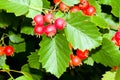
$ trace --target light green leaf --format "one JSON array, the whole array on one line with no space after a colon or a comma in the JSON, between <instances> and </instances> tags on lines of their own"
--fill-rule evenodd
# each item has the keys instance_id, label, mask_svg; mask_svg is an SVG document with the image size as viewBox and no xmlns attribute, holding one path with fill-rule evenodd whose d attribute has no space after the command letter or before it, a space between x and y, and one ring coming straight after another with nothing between
<instances>
[{"instance_id":1,"label":"light green leaf","mask_svg":"<svg viewBox=\"0 0 120 80\"><path fill-rule=\"evenodd\" d=\"M102 4L110 5L108 4L110 4L110 0L97 0Z\"/></svg>"},{"instance_id":2,"label":"light green leaf","mask_svg":"<svg viewBox=\"0 0 120 80\"><path fill-rule=\"evenodd\" d=\"M80 48L78 49L84 50L86 49L90 50L90 49L98 47L101 43L102 39L100 34L97 28L94 24L89 21L89 17L86 17L84 16L80 13L74 13L69 17L68 17L67 21L67 25L65 29L65 34L67 38L68 41L72 44L75 49Z\"/></svg>"},{"instance_id":3,"label":"light green leaf","mask_svg":"<svg viewBox=\"0 0 120 80\"><path fill-rule=\"evenodd\" d=\"M40 0L0 0L0 3L3 3L1 4L0 5L0 9L3 9L7 11L8 12L16 13L15 14L16 16L25 15L28 17L32 18L37 14L41 13L43 5L42 1Z\"/></svg>"},{"instance_id":4,"label":"light green leaf","mask_svg":"<svg viewBox=\"0 0 120 80\"><path fill-rule=\"evenodd\" d=\"M93 23L94 23L101 28L108 28L108 25L104 18L100 16L93 16L91 19Z\"/></svg>"},{"instance_id":5,"label":"light green leaf","mask_svg":"<svg viewBox=\"0 0 120 80\"><path fill-rule=\"evenodd\" d=\"M62 2L69 6L74 6L72 5L77 4L81 1L79 0L62 0Z\"/></svg>"},{"instance_id":6,"label":"light green leaf","mask_svg":"<svg viewBox=\"0 0 120 80\"><path fill-rule=\"evenodd\" d=\"M107 71L103 76L102 80L115 80L115 76L116 72Z\"/></svg>"},{"instance_id":7,"label":"light green leaf","mask_svg":"<svg viewBox=\"0 0 120 80\"><path fill-rule=\"evenodd\" d=\"M39 54L38 56L37 52L33 52L29 57L28 55L28 62L30 67L32 68L39 69L40 67L39 58Z\"/></svg>"},{"instance_id":8,"label":"light green leaf","mask_svg":"<svg viewBox=\"0 0 120 80\"><path fill-rule=\"evenodd\" d=\"M17 16L22 15L28 12L29 6L28 8L29 0L0 0L0 3L3 3L1 4L0 5L0 9L4 9L8 11L6 12L14 12Z\"/></svg>"},{"instance_id":9,"label":"light green leaf","mask_svg":"<svg viewBox=\"0 0 120 80\"><path fill-rule=\"evenodd\" d=\"M4 55L2 56L0 56L0 70L5 64L6 56Z\"/></svg>"},{"instance_id":10,"label":"light green leaf","mask_svg":"<svg viewBox=\"0 0 120 80\"><path fill-rule=\"evenodd\" d=\"M46 71L51 73L55 75L55 76L59 78L65 71L68 66L69 66L69 62L70 60L69 56L71 52L68 46L68 43L66 39L63 35L57 34L59 35L57 35L51 39L52 38L43 37L45 38L41 41L40 46L41 47L38 54L40 55L40 59L38 60L42 63L42 67L46 69Z\"/></svg>"},{"instance_id":11,"label":"light green leaf","mask_svg":"<svg viewBox=\"0 0 120 80\"><path fill-rule=\"evenodd\" d=\"M29 0L30 2L29 6L29 10L26 16L32 18L36 15L41 13L43 7L43 3L42 0Z\"/></svg>"},{"instance_id":12,"label":"light green leaf","mask_svg":"<svg viewBox=\"0 0 120 80\"><path fill-rule=\"evenodd\" d=\"M21 33L23 33L29 35L34 35L34 29L33 31L34 28L30 26L24 26L23 28L22 26Z\"/></svg>"},{"instance_id":13,"label":"light green leaf","mask_svg":"<svg viewBox=\"0 0 120 80\"><path fill-rule=\"evenodd\" d=\"M110 4L112 8L112 11L111 11L113 14L114 15L117 17L120 17L120 6L119 8L120 4L120 1L118 0L110 0Z\"/></svg>"},{"instance_id":14,"label":"light green leaf","mask_svg":"<svg viewBox=\"0 0 120 80\"><path fill-rule=\"evenodd\" d=\"M110 40L106 38L103 39L102 48L97 52L95 53L97 54L93 54L92 57L93 58L95 62L103 64L103 65L112 67L120 64L120 52L118 48L119 47L116 47L114 43Z\"/></svg>"},{"instance_id":15,"label":"light green leaf","mask_svg":"<svg viewBox=\"0 0 120 80\"><path fill-rule=\"evenodd\" d=\"M20 37L22 36L19 34L10 33L9 36L10 41L14 43L19 43L24 41L24 39Z\"/></svg>"},{"instance_id":16,"label":"light green leaf","mask_svg":"<svg viewBox=\"0 0 120 80\"><path fill-rule=\"evenodd\" d=\"M93 61L92 57L88 57L84 62L85 64L93 66L94 64L94 59Z\"/></svg>"}]
</instances>

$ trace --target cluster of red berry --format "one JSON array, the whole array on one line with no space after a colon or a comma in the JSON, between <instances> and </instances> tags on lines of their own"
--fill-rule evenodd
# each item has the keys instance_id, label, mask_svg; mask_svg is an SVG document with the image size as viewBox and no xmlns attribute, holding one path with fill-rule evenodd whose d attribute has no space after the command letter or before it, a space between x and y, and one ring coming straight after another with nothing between
<instances>
[{"instance_id":1,"label":"cluster of red berry","mask_svg":"<svg viewBox=\"0 0 120 80\"><path fill-rule=\"evenodd\" d=\"M70 54L70 60L69 65L73 67L74 66L78 66L82 64L82 61L86 59L87 57L88 59L89 52L90 51L86 50L83 51L79 49L78 48L75 52L75 56L74 54ZM71 49L72 49L71 45L70 48Z\"/></svg>"},{"instance_id":2,"label":"cluster of red berry","mask_svg":"<svg viewBox=\"0 0 120 80\"><path fill-rule=\"evenodd\" d=\"M33 22L34 24L35 22L34 33L38 36L42 36L40 35L44 34L49 37L51 37L55 35L57 31L57 30L61 30L64 29L65 25L66 27L66 21L62 18L58 18L54 20L54 15L51 13L46 13L45 15L39 14L34 17Z\"/></svg>"},{"instance_id":3,"label":"cluster of red berry","mask_svg":"<svg viewBox=\"0 0 120 80\"><path fill-rule=\"evenodd\" d=\"M120 46L120 31L117 31L113 37L112 38L113 43L114 42L116 46Z\"/></svg>"},{"instance_id":4,"label":"cluster of red berry","mask_svg":"<svg viewBox=\"0 0 120 80\"><path fill-rule=\"evenodd\" d=\"M0 56L4 55L5 53L6 56L10 56L13 55L14 51L14 48L13 47L9 45L10 46L0 46Z\"/></svg>"},{"instance_id":5,"label":"cluster of red berry","mask_svg":"<svg viewBox=\"0 0 120 80\"><path fill-rule=\"evenodd\" d=\"M75 5L71 7L70 7L62 2L60 1L62 0L53 0L54 3L58 5L59 3L59 9L64 12L68 12L70 9L70 12L77 12L81 10L82 11L84 15L91 16L95 14L96 12L96 8L94 6L90 5L91 4L87 1L89 0L80 0L80 3Z\"/></svg>"}]
</instances>

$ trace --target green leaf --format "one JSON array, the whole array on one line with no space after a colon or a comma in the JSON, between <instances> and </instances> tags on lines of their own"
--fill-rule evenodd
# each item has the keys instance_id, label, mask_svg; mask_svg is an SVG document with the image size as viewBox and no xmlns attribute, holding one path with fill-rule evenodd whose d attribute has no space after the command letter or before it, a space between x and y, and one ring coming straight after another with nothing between
<instances>
[{"instance_id":1,"label":"green leaf","mask_svg":"<svg viewBox=\"0 0 120 80\"><path fill-rule=\"evenodd\" d=\"M102 39L100 34L97 28L94 24L89 21L89 17L86 17L84 16L80 13L74 13L69 17L68 17L67 21L67 25L65 29L65 34L67 38L68 41L72 44L75 49L79 48L79 49L83 50L87 49L91 50L90 49L98 47L101 43Z\"/></svg>"},{"instance_id":2,"label":"green leaf","mask_svg":"<svg viewBox=\"0 0 120 80\"><path fill-rule=\"evenodd\" d=\"M109 5L110 4L110 0L99 0L100 3L103 4Z\"/></svg>"},{"instance_id":3,"label":"green leaf","mask_svg":"<svg viewBox=\"0 0 120 80\"><path fill-rule=\"evenodd\" d=\"M32 68L39 69L40 67L39 58L39 54L38 56L37 52L33 52L29 57L28 55L28 62L30 67Z\"/></svg>"},{"instance_id":4,"label":"green leaf","mask_svg":"<svg viewBox=\"0 0 120 80\"><path fill-rule=\"evenodd\" d=\"M115 80L115 76L116 72L107 71L103 76L102 80Z\"/></svg>"},{"instance_id":5,"label":"green leaf","mask_svg":"<svg viewBox=\"0 0 120 80\"><path fill-rule=\"evenodd\" d=\"M33 80L33 79L25 75L26 76L21 76L15 79L16 80Z\"/></svg>"},{"instance_id":6,"label":"green leaf","mask_svg":"<svg viewBox=\"0 0 120 80\"><path fill-rule=\"evenodd\" d=\"M115 80L120 80L120 65L119 65L115 76Z\"/></svg>"},{"instance_id":7,"label":"green leaf","mask_svg":"<svg viewBox=\"0 0 120 80\"><path fill-rule=\"evenodd\" d=\"M119 8L120 4L120 1L118 0L110 0L111 8L112 6L112 11L111 11L116 17L120 17L120 6Z\"/></svg>"},{"instance_id":8,"label":"green leaf","mask_svg":"<svg viewBox=\"0 0 120 80\"><path fill-rule=\"evenodd\" d=\"M108 28L108 25L104 18L103 18L100 16L93 16L91 19L93 23L94 23L101 28Z\"/></svg>"},{"instance_id":9,"label":"green leaf","mask_svg":"<svg viewBox=\"0 0 120 80\"><path fill-rule=\"evenodd\" d=\"M2 56L0 56L0 70L5 64L6 56L4 55Z\"/></svg>"},{"instance_id":10,"label":"green leaf","mask_svg":"<svg viewBox=\"0 0 120 80\"><path fill-rule=\"evenodd\" d=\"M74 4L77 4L81 1L79 0L62 0L62 2L69 6L74 6Z\"/></svg>"},{"instance_id":11,"label":"green leaf","mask_svg":"<svg viewBox=\"0 0 120 80\"><path fill-rule=\"evenodd\" d=\"M93 66L94 64L94 59L93 61L92 57L88 57L84 62L85 64Z\"/></svg>"},{"instance_id":12,"label":"green leaf","mask_svg":"<svg viewBox=\"0 0 120 80\"><path fill-rule=\"evenodd\" d=\"M32 18L36 15L41 13L43 7L43 3L42 0L28 0L30 1L28 13L27 12L26 17L28 17Z\"/></svg>"},{"instance_id":13,"label":"green leaf","mask_svg":"<svg viewBox=\"0 0 120 80\"><path fill-rule=\"evenodd\" d=\"M16 53L23 52L27 51L26 50L26 43L25 42L19 43L15 43L9 42L9 44L13 46Z\"/></svg>"},{"instance_id":14,"label":"green leaf","mask_svg":"<svg viewBox=\"0 0 120 80\"><path fill-rule=\"evenodd\" d=\"M34 80L45 80L41 78L45 77L44 76L44 74L41 70L40 72L40 68L39 70L30 68L28 64L24 64L26 65L23 65L21 70L30 74L31 74Z\"/></svg>"},{"instance_id":15,"label":"green leaf","mask_svg":"<svg viewBox=\"0 0 120 80\"><path fill-rule=\"evenodd\" d=\"M11 21L12 17L13 19L13 15L4 13L2 13L4 12L0 13L0 28L2 28L6 27L11 24L12 19Z\"/></svg>"},{"instance_id":16,"label":"green leaf","mask_svg":"<svg viewBox=\"0 0 120 80\"><path fill-rule=\"evenodd\" d=\"M14 43L19 43L24 41L24 39L20 37L22 36L20 34L16 34L10 33L9 36L10 41Z\"/></svg>"},{"instance_id":17,"label":"green leaf","mask_svg":"<svg viewBox=\"0 0 120 80\"><path fill-rule=\"evenodd\" d=\"M47 0L42 0L43 2L43 7L46 8L50 8L50 2Z\"/></svg>"},{"instance_id":18,"label":"green leaf","mask_svg":"<svg viewBox=\"0 0 120 80\"><path fill-rule=\"evenodd\" d=\"M102 48L97 52L95 53L97 54L93 54L92 57L94 60L95 61L98 63L100 63L106 66L108 66L112 67L120 64L120 52L118 48L119 47L116 47L114 43L110 40L106 38L103 39Z\"/></svg>"},{"instance_id":19,"label":"green leaf","mask_svg":"<svg viewBox=\"0 0 120 80\"><path fill-rule=\"evenodd\" d=\"M27 0L0 0L0 3L3 3L1 4L0 5L0 9L4 9L8 11L6 12L14 12L17 16L22 15L28 12L29 7L28 6L29 1Z\"/></svg>"},{"instance_id":20,"label":"green leaf","mask_svg":"<svg viewBox=\"0 0 120 80\"><path fill-rule=\"evenodd\" d=\"M59 35L57 35L51 39L52 38L43 37L45 38L41 41L40 45L41 47L38 54L40 55L40 60L38 60L42 63L42 67L46 69L46 71L51 73L55 75L55 76L59 78L64 72L69 65L70 58L69 57L69 56L71 52L69 48L68 43L66 39L63 35L57 34Z\"/></svg>"},{"instance_id":21,"label":"green leaf","mask_svg":"<svg viewBox=\"0 0 120 80\"><path fill-rule=\"evenodd\" d=\"M24 26L23 28L22 26L21 33L23 33L29 35L34 35L34 29L33 31L34 28L30 26Z\"/></svg>"},{"instance_id":22,"label":"green leaf","mask_svg":"<svg viewBox=\"0 0 120 80\"><path fill-rule=\"evenodd\" d=\"M37 14L38 14L42 11L42 7L43 5L41 0L0 0L0 3L3 3L1 4L0 5L0 9L3 9L7 11L8 12L16 13L15 14L16 16L25 15L28 17L32 18L33 17Z\"/></svg>"}]
</instances>

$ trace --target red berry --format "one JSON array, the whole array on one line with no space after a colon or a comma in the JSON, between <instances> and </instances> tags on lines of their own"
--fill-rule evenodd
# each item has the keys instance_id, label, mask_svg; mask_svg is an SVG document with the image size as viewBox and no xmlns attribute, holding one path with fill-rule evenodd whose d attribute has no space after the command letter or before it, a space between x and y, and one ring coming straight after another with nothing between
<instances>
[{"instance_id":1,"label":"red berry","mask_svg":"<svg viewBox=\"0 0 120 80\"><path fill-rule=\"evenodd\" d=\"M117 31L115 34L115 39L117 42L120 41L120 31Z\"/></svg>"},{"instance_id":2,"label":"red berry","mask_svg":"<svg viewBox=\"0 0 120 80\"><path fill-rule=\"evenodd\" d=\"M36 25L34 28L34 33L37 35L42 35L44 32L44 26L42 26Z\"/></svg>"},{"instance_id":3,"label":"red berry","mask_svg":"<svg viewBox=\"0 0 120 80\"><path fill-rule=\"evenodd\" d=\"M76 12L80 11L80 10L79 6L73 6L70 10L71 14L72 12Z\"/></svg>"},{"instance_id":4,"label":"red berry","mask_svg":"<svg viewBox=\"0 0 120 80\"><path fill-rule=\"evenodd\" d=\"M118 68L118 66L114 66L113 69L113 70L117 70Z\"/></svg>"},{"instance_id":5,"label":"red berry","mask_svg":"<svg viewBox=\"0 0 120 80\"><path fill-rule=\"evenodd\" d=\"M54 0L52 1L56 4L60 2L62 0Z\"/></svg>"},{"instance_id":6,"label":"red berry","mask_svg":"<svg viewBox=\"0 0 120 80\"><path fill-rule=\"evenodd\" d=\"M1 56L5 54L4 50L6 48L4 46L0 46L0 56Z\"/></svg>"},{"instance_id":7,"label":"red berry","mask_svg":"<svg viewBox=\"0 0 120 80\"><path fill-rule=\"evenodd\" d=\"M44 20L45 22L50 23L54 20L54 18L53 14L49 13L47 13L46 15L45 13Z\"/></svg>"},{"instance_id":8,"label":"red berry","mask_svg":"<svg viewBox=\"0 0 120 80\"><path fill-rule=\"evenodd\" d=\"M64 28L66 25L66 21L62 18L57 18L54 23L55 27L59 30L65 29Z\"/></svg>"},{"instance_id":9,"label":"red berry","mask_svg":"<svg viewBox=\"0 0 120 80\"><path fill-rule=\"evenodd\" d=\"M88 50L83 51L79 49L77 49L76 54L80 59L86 59L88 56Z\"/></svg>"},{"instance_id":10,"label":"red berry","mask_svg":"<svg viewBox=\"0 0 120 80\"><path fill-rule=\"evenodd\" d=\"M73 66L79 66L81 63L81 59L77 56L75 56L71 59L72 61Z\"/></svg>"},{"instance_id":11,"label":"red berry","mask_svg":"<svg viewBox=\"0 0 120 80\"><path fill-rule=\"evenodd\" d=\"M112 37L113 44L114 42L116 46L120 46L120 41L116 41L115 36Z\"/></svg>"},{"instance_id":12,"label":"red berry","mask_svg":"<svg viewBox=\"0 0 120 80\"><path fill-rule=\"evenodd\" d=\"M96 8L94 6L91 6L87 7L87 8L83 10L83 13L88 16L91 16L95 14L96 12Z\"/></svg>"},{"instance_id":13,"label":"red berry","mask_svg":"<svg viewBox=\"0 0 120 80\"><path fill-rule=\"evenodd\" d=\"M6 46L4 50L4 51L6 55L7 56L11 56L14 52L14 48L11 46Z\"/></svg>"},{"instance_id":14,"label":"red berry","mask_svg":"<svg viewBox=\"0 0 120 80\"><path fill-rule=\"evenodd\" d=\"M43 15L39 14L35 16L33 20L34 21L36 25L43 25L44 23L44 19Z\"/></svg>"},{"instance_id":15,"label":"red berry","mask_svg":"<svg viewBox=\"0 0 120 80\"><path fill-rule=\"evenodd\" d=\"M52 24L48 24L45 28L45 32L46 36L51 37L55 35L56 33L56 27Z\"/></svg>"},{"instance_id":16,"label":"red berry","mask_svg":"<svg viewBox=\"0 0 120 80\"><path fill-rule=\"evenodd\" d=\"M82 0L79 4L79 8L82 10L87 9L85 8L89 7L89 2L86 0Z\"/></svg>"},{"instance_id":17,"label":"red berry","mask_svg":"<svg viewBox=\"0 0 120 80\"><path fill-rule=\"evenodd\" d=\"M62 2L61 2L59 6L59 9L64 12L68 12L70 8L70 7L65 4Z\"/></svg>"}]
</instances>

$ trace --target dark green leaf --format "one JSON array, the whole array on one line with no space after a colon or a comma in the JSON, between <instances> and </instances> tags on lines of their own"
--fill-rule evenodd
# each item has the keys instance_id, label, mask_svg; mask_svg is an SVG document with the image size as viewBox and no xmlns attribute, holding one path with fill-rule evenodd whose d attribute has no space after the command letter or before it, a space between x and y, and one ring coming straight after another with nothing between
<instances>
[{"instance_id":1,"label":"dark green leaf","mask_svg":"<svg viewBox=\"0 0 120 80\"><path fill-rule=\"evenodd\" d=\"M34 29L33 31L34 28L30 26L24 26L23 28L22 26L21 33L23 33L29 35L34 35Z\"/></svg>"},{"instance_id":2,"label":"dark green leaf","mask_svg":"<svg viewBox=\"0 0 120 80\"><path fill-rule=\"evenodd\" d=\"M39 69L40 67L39 58L39 54L38 56L37 52L32 53L29 57L28 55L28 58L29 66L32 68Z\"/></svg>"},{"instance_id":3,"label":"dark green leaf","mask_svg":"<svg viewBox=\"0 0 120 80\"><path fill-rule=\"evenodd\" d=\"M4 56L0 56L0 69L5 65L6 55L2 55Z\"/></svg>"}]
</instances>

